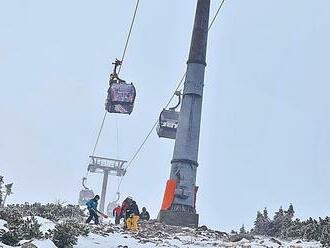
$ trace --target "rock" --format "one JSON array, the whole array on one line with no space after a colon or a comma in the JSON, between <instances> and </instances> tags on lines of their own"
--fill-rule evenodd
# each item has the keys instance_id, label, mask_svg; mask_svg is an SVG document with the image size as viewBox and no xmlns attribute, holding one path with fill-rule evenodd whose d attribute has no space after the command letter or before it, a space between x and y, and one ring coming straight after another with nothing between
<instances>
[{"instance_id":1,"label":"rock","mask_svg":"<svg viewBox=\"0 0 330 248\"><path fill-rule=\"evenodd\" d=\"M207 226L203 225L199 227L198 226L197 230L206 231L208 230Z\"/></svg>"},{"instance_id":2,"label":"rock","mask_svg":"<svg viewBox=\"0 0 330 248\"><path fill-rule=\"evenodd\" d=\"M21 245L21 248L39 248L37 246L29 242L27 243L25 243Z\"/></svg>"},{"instance_id":3,"label":"rock","mask_svg":"<svg viewBox=\"0 0 330 248\"><path fill-rule=\"evenodd\" d=\"M274 238L270 238L270 241L277 244L281 246L282 244L282 243Z\"/></svg>"},{"instance_id":4,"label":"rock","mask_svg":"<svg viewBox=\"0 0 330 248\"><path fill-rule=\"evenodd\" d=\"M242 236L238 235L232 235L231 237L230 235L229 241L232 242L238 242L242 240L244 238Z\"/></svg>"}]
</instances>

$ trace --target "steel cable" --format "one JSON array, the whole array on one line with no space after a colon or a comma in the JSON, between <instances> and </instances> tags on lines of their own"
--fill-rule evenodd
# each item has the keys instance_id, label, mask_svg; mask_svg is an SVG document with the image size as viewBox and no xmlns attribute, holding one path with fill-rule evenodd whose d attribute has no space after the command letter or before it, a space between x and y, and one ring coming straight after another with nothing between
<instances>
[{"instance_id":1,"label":"steel cable","mask_svg":"<svg viewBox=\"0 0 330 248\"><path fill-rule=\"evenodd\" d=\"M130 26L128 34L126 40L124 48L121 59L121 64L118 71L118 76L122 67L123 61L125 57L128 46L132 32L133 26L135 21L138 8L140 1L141 0L137 0L132 20ZM107 115L107 111L105 111L105 112L100 129L99 130L95 145L94 146L92 154L94 157L100 136L102 132L105 120ZM117 131L117 146L118 144L118 123L116 123ZM117 149L118 151L118 148Z\"/></svg>"}]
</instances>

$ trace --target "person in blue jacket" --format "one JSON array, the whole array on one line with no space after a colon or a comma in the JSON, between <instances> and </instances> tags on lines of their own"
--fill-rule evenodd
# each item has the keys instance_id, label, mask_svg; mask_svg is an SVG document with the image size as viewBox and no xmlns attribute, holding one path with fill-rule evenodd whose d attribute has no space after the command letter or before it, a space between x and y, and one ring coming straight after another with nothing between
<instances>
[{"instance_id":1,"label":"person in blue jacket","mask_svg":"<svg viewBox=\"0 0 330 248\"><path fill-rule=\"evenodd\" d=\"M89 216L86 221L86 223L89 223L93 218L95 223L97 226L99 223L99 216L97 215L97 211L98 201L100 198L99 194L98 196L97 194L93 199L89 200L86 204L90 215Z\"/></svg>"}]
</instances>

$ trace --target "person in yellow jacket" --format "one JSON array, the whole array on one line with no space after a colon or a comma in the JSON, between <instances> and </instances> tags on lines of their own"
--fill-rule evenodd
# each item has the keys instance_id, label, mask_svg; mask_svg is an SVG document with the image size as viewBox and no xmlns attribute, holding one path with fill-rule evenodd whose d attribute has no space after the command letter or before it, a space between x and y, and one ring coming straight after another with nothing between
<instances>
[{"instance_id":1,"label":"person in yellow jacket","mask_svg":"<svg viewBox=\"0 0 330 248\"><path fill-rule=\"evenodd\" d=\"M135 201L132 201L132 202L129 207L127 215L126 224L127 229L130 230L137 231L138 229L138 222L140 217L139 216L140 214L138 206Z\"/></svg>"}]
</instances>

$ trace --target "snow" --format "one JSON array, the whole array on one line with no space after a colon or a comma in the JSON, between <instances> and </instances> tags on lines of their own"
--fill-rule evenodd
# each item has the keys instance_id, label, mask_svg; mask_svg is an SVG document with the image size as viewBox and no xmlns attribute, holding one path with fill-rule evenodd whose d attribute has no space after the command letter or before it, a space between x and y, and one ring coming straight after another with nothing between
<instances>
[{"instance_id":1,"label":"snow","mask_svg":"<svg viewBox=\"0 0 330 248\"><path fill-rule=\"evenodd\" d=\"M22 241L21 240L20 245L23 245L25 243L30 243L34 245L38 248L57 248L53 242L50 240L46 239L44 240L35 240L31 242L32 241L26 241L28 240ZM0 242L0 248L18 248L22 246L15 246L17 247L9 246L5 245Z\"/></svg>"},{"instance_id":2,"label":"snow","mask_svg":"<svg viewBox=\"0 0 330 248\"><path fill-rule=\"evenodd\" d=\"M55 245L51 240L46 239L44 240L40 240L26 241L28 240L22 241L21 240L20 245L23 245L25 243L31 243L37 247L38 248L58 248ZM5 245L0 242L0 248L18 248L22 246L15 247L11 246L9 246Z\"/></svg>"},{"instance_id":3,"label":"snow","mask_svg":"<svg viewBox=\"0 0 330 248\"><path fill-rule=\"evenodd\" d=\"M126 247L131 248L147 248L170 247L183 248L220 247L224 247L231 248L229 247L254 248L262 248L260 247L277 248L281 247L288 248L319 248L321 247L320 243L316 242L301 242L297 240L291 241L285 241L279 240L282 244L282 245L272 242L269 238L263 237L259 237L255 240L251 241L244 239L238 242L227 242L219 240L212 240L198 241L193 238L188 236L181 240L175 239L167 239L160 242L152 243L153 242L142 243L137 239L129 235L125 235L116 233L105 237L94 234L92 234L87 237L79 237L78 244L73 247L82 248L115 248L128 246Z\"/></svg>"},{"instance_id":4,"label":"snow","mask_svg":"<svg viewBox=\"0 0 330 248\"><path fill-rule=\"evenodd\" d=\"M40 225L41 223L40 231L44 233L48 231L48 230L52 230L55 229L55 225L56 225L55 223L47 219L37 216L34 217L37 219L37 220Z\"/></svg>"},{"instance_id":5,"label":"snow","mask_svg":"<svg viewBox=\"0 0 330 248\"><path fill-rule=\"evenodd\" d=\"M4 226L8 223L4 220L0 219L0 229L7 231L9 230Z\"/></svg>"},{"instance_id":6,"label":"snow","mask_svg":"<svg viewBox=\"0 0 330 248\"><path fill-rule=\"evenodd\" d=\"M262 248L260 247L273 248L285 247L290 248L320 248L321 246L319 242L304 242L299 240L287 241L276 239L272 239L268 237L261 237L257 236L254 240L243 239L237 242L232 242L228 241L228 236L220 234L215 231L209 230L200 231L195 229L175 227L164 226L154 223L150 223L143 226L138 233L132 232L124 231L118 227L112 227L102 235L92 234L86 237L79 237L78 242L74 247L81 248L116 248L120 247L137 248L154 248L158 247L191 248L200 248L223 247L232 248L236 247L247 248ZM280 241L281 245L278 244Z\"/></svg>"},{"instance_id":7,"label":"snow","mask_svg":"<svg viewBox=\"0 0 330 248\"><path fill-rule=\"evenodd\" d=\"M147 244L139 244L137 240L133 238L119 234L112 234L109 236L105 237L94 234L91 234L87 237L80 237L78 240L78 244L73 247L86 248L91 248L95 247L102 248L116 248L121 246L125 246L125 245L129 247L139 248L144 247L142 248L154 247Z\"/></svg>"},{"instance_id":8,"label":"snow","mask_svg":"<svg viewBox=\"0 0 330 248\"><path fill-rule=\"evenodd\" d=\"M56 248L55 244L50 240L36 240L32 242L30 242L39 248Z\"/></svg>"},{"instance_id":9,"label":"snow","mask_svg":"<svg viewBox=\"0 0 330 248\"><path fill-rule=\"evenodd\" d=\"M8 246L3 244L0 242L0 248L12 248L12 246Z\"/></svg>"},{"instance_id":10,"label":"snow","mask_svg":"<svg viewBox=\"0 0 330 248\"><path fill-rule=\"evenodd\" d=\"M306 242L299 240L285 241L278 239L272 239L268 237L256 236L254 240L243 239L237 242L230 242L227 235L223 233L207 229L197 229L166 226L154 221L150 221L141 224L140 232L134 232L124 231L121 227L112 225L96 226L90 225L91 230L98 231L98 234L92 232L86 237L79 236L77 244L73 247L82 248L154 248L158 247L189 248L198 248L223 247L232 248L236 247L247 248L259 248L263 247L268 248L319 248L323 246L318 242ZM26 242L30 242L39 248L57 248L51 240L35 240L31 241L20 242L21 245ZM36 216L38 223L41 224L41 230L44 234L47 230L55 228L55 223L42 217ZM6 221L0 219L0 229L6 230ZM11 248L11 246L6 246L0 242L0 248ZM27 219L32 217L23 217Z\"/></svg>"}]
</instances>

